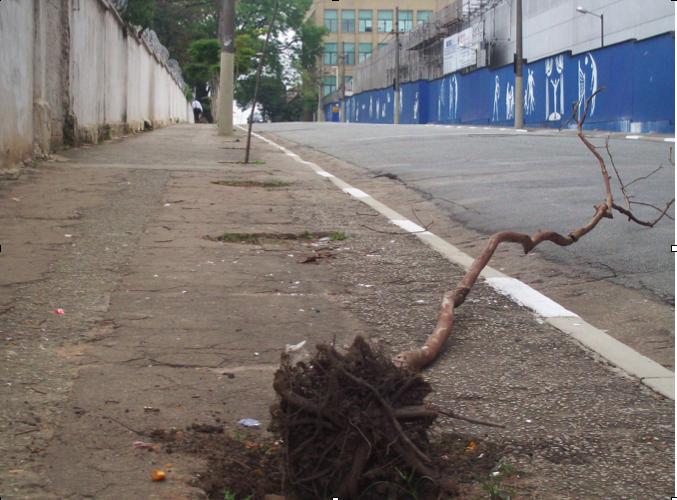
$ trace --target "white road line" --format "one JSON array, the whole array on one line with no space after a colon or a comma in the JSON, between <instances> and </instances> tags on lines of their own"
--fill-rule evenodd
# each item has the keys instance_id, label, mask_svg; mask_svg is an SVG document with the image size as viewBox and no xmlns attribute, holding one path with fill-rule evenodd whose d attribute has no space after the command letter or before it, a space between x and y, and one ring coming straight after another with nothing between
<instances>
[{"instance_id":1,"label":"white road line","mask_svg":"<svg viewBox=\"0 0 677 500\"><path fill-rule=\"evenodd\" d=\"M675 384L674 373L602 331L586 322L581 318L526 284L487 265L480 274L494 289L545 318L546 322L573 338L586 348L593 351L625 372L639 379L641 383L668 398L675 400ZM450 261L467 270L473 263L474 259L443 239L404 217L363 191L354 187L337 177L330 174L329 180L345 192L358 199L386 217L392 223L413 234ZM289 150L258 134L251 134L287 154ZM329 174L315 164L301 159L297 156L299 162L310 165L315 172L325 177L321 172Z\"/></svg>"},{"instance_id":2,"label":"white road line","mask_svg":"<svg viewBox=\"0 0 677 500\"><path fill-rule=\"evenodd\" d=\"M664 142L670 142L674 143L675 142L675 138L664 138Z\"/></svg>"},{"instance_id":3,"label":"white road line","mask_svg":"<svg viewBox=\"0 0 677 500\"><path fill-rule=\"evenodd\" d=\"M624 137L627 139L634 140L640 139L640 136L636 135L628 135Z\"/></svg>"},{"instance_id":4,"label":"white road line","mask_svg":"<svg viewBox=\"0 0 677 500\"><path fill-rule=\"evenodd\" d=\"M422 227L409 220L405 219L391 219L390 222L394 224L408 232L413 233L420 233L425 231L425 228Z\"/></svg>"},{"instance_id":5,"label":"white road line","mask_svg":"<svg viewBox=\"0 0 677 500\"><path fill-rule=\"evenodd\" d=\"M510 297L516 302L534 311L544 318L561 317L579 317L575 313L571 312L552 300L521 281L510 277L494 277L485 279L489 285L502 294Z\"/></svg>"},{"instance_id":6,"label":"white road line","mask_svg":"<svg viewBox=\"0 0 677 500\"><path fill-rule=\"evenodd\" d=\"M343 188L343 191L348 194L356 198L360 199L369 197L369 195L363 191L357 188L351 187L347 187L349 188Z\"/></svg>"}]
</instances>

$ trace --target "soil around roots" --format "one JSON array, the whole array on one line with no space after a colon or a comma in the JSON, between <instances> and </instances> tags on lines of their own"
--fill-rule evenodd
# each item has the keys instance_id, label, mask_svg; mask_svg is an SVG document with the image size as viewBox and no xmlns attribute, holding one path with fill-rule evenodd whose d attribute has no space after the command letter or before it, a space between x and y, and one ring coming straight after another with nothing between
<instances>
[{"instance_id":1,"label":"soil around roots","mask_svg":"<svg viewBox=\"0 0 677 500\"><path fill-rule=\"evenodd\" d=\"M409 498L432 499L458 497L474 497L486 488L485 482L496 475L501 453L498 446L474 437L442 430L443 425L435 425L439 412L426 406L424 401L433 389L420 374L395 366L389 358L373 349L363 338L357 337L345 354L328 345L319 345L315 354L303 362L293 363L290 356L284 355L272 383L279 400L271 406L271 435L248 429L212 432L213 425L194 425L181 432L155 432L153 438L164 442L167 451L195 454L207 460L208 467L195 484L204 490L210 499L237 498L263 499L267 494L277 494L288 500L314 500L325 498L372 500L388 498Z\"/></svg>"},{"instance_id":2,"label":"soil around roots","mask_svg":"<svg viewBox=\"0 0 677 500\"><path fill-rule=\"evenodd\" d=\"M286 489L299 499L330 498L335 495L344 498L383 498L383 489L374 486L411 488L412 482L428 483L427 489L456 492L455 483L439 475L429 455L428 431L436 419L436 413L425 407L424 400L432 389L420 375L397 367L386 357L372 349L362 337L357 337L345 355L330 346L318 345L316 354L310 361L293 364L284 356L280 369L275 373L274 387L280 401L271 410L272 418L271 430L281 438Z\"/></svg>"}]
</instances>

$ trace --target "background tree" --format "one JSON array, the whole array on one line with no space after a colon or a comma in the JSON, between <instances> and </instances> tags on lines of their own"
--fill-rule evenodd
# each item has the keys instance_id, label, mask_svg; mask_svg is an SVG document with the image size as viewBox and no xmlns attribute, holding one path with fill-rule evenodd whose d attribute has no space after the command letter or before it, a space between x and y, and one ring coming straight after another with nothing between
<instances>
[{"instance_id":1,"label":"background tree","mask_svg":"<svg viewBox=\"0 0 677 500\"><path fill-rule=\"evenodd\" d=\"M316 107L319 83L316 61L322 50L322 39L325 29L302 21L313 0L280 0L280 13L274 27L264 66L261 91L261 106L266 117L273 120L297 120L304 116L309 119ZM220 8L220 0L129 0L124 16L130 23L153 29L174 58L183 68L186 80L195 91L196 97L209 107L207 89L214 85L219 71L218 50L214 60L214 48L218 46L218 23ZM238 0L236 4L235 76L236 80L235 96L239 106L246 107L253 97L254 77L268 24L273 10L274 0Z\"/></svg>"}]
</instances>

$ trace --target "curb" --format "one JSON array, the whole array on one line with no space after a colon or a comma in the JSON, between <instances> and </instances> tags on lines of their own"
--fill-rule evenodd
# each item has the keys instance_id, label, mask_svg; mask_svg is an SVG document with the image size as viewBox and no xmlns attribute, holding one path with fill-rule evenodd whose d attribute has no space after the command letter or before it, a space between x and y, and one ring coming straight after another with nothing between
<instances>
[{"instance_id":1,"label":"curb","mask_svg":"<svg viewBox=\"0 0 677 500\"><path fill-rule=\"evenodd\" d=\"M577 132L576 129L536 128L522 128L518 129L506 126L486 125L429 123L420 125L412 124L403 124L408 125L427 127L447 128L447 129L495 131L519 133L527 133L531 135L545 135L554 137L558 136L576 136ZM674 136L641 134L630 134L626 132L618 132L592 129L585 129L584 132L591 137L604 137L608 136L614 139L636 140L653 142L670 143L674 144L676 140ZM364 123L356 122L356 124L369 125L369 123ZM335 122L324 122L327 123L337 123ZM339 121L338 125L342 125Z\"/></svg>"},{"instance_id":2,"label":"curb","mask_svg":"<svg viewBox=\"0 0 677 500\"><path fill-rule=\"evenodd\" d=\"M638 379L641 383L667 398L675 400L675 382L674 373L661 365L636 351L601 330L586 322L582 318L521 281L511 277L487 265L480 274L491 287L520 305L528 308L545 319L545 322L570 336L587 349L597 354L627 374ZM369 206L387 218L391 223L416 236L423 242L451 262L467 270L475 259L465 253L445 240L408 219L361 190L356 188L311 162L303 159L297 154L257 133L251 132L254 136L278 149L291 158L310 167L318 175L328 179L342 191Z\"/></svg>"}]
</instances>

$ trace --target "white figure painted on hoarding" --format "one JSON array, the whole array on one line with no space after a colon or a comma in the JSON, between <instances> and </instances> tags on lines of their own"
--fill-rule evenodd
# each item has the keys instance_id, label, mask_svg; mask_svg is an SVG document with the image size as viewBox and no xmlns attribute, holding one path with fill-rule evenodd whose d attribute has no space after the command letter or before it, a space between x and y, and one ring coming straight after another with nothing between
<instances>
[{"instance_id":1,"label":"white figure painted on hoarding","mask_svg":"<svg viewBox=\"0 0 677 500\"><path fill-rule=\"evenodd\" d=\"M506 120L511 120L514 116L514 86L508 82L506 85Z\"/></svg>"},{"instance_id":2,"label":"white figure painted on hoarding","mask_svg":"<svg viewBox=\"0 0 677 500\"><path fill-rule=\"evenodd\" d=\"M414 123L418 121L419 101L419 93L418 90L415 94L414 106L413 111L413 117Z\"/></svg>"},{"instance_id":3,"label":"white figure painted on hoarding","mask_svg":"<svg viewBox=\"0 0 677 500\"><path fill-rule=\"evenodd\" d=\"M492 121L497 121L499 118L499 111L500 89L500 80L498 74L495 77L495 86L493 106Z\"/></svg>"},{"instance_id":4,"label":"white figure painted on hoarding","mask_svg":"<svg viewBox=\"0 0 677 500\"><path fill-rule=\"evenodd\" d=\"M403 107L403 96L404 94L401 88L400 87L399 94L399 106L400 114L402 113Z\"/></svg>"},{"instance_id":5,"label":"white figure painted on hoarding","mask_svg":"<svg viewBox=\"0 0 677 500\"><path fill-rule=\"evenodd\" d=\"M551 121L557 121L561 120L564 110L564 80L563 76L564 62L564 56L560 55L553 58L547 59L545 63L546 83L546 120ZM552 88L552 109L550 98L550 85Z\"/></svg>"},{"instance_id":6,"label":"white figure painted on hoarding","mask_svg":"<svg viewBox=\"0 0 677 500\"><path fill-rule=\"evenodd\" d=\"M373 117L373 100L371 96L369 98L369 118L372 119Z\"/></svg>"},{"instance_id":7,"label":"white figure painted on hoarding","mask_svg":"<svg viewBox=\"0 0 677 500\"><path fill-rule=\"evenodd\" d=\"M445 87L443 82L441 82L440 85L440 95L438 99L437 108L437 121L440 122L442 121L442 109L445 105Z\"/></svg>"},{"instance_id":8,"label":"white figure painted on hoarding","mask_svg":"<svg viewBox=\"0 0 677 500\"><path fill-rule=\"evenodd\" d=\"M533 113L535 109L535 85L534 72L532 69L528 69L527 85L524 94L524 110L526 115L529 115Z\"/></svg>"},{"instance_id":9,"label":"white figure painted on hoarding","mask_svg":"<svg viewBox=\"0 0 677 500\"><path fill-rule=\"evenodd\" d=\"M377 98L376 103L376 118L379 118L380 116L380 98Z\"/></svg>"},{"instance_id":10,"label":"white figure painted on hoarding","mask_svg":"<svg viewBox=\"0 0 677 500\"><path fill-rule=\"evenodd\" d=\"M457 111L459 88L457 77L456 75L453 75L450 80L449 85L449 114L451 119L455 120L457 117Z\"/></svg>"},{"instance_id":11,"label":"white figure painted on hoarding","mask_svg":"<svg viewBox=\"0 0 677 500\"><path fill-rule=\"evenodd\" d=\"M584 59L583 65L581 65L581 60L578 61L578 118L580 119L582 115L587 97L593 94L598 90L598 80L597 65L595 60L591 53L588 53ZM588 115L591 116L595 113L596 96L591 99Z\"/></svg>"}]
</instances>

